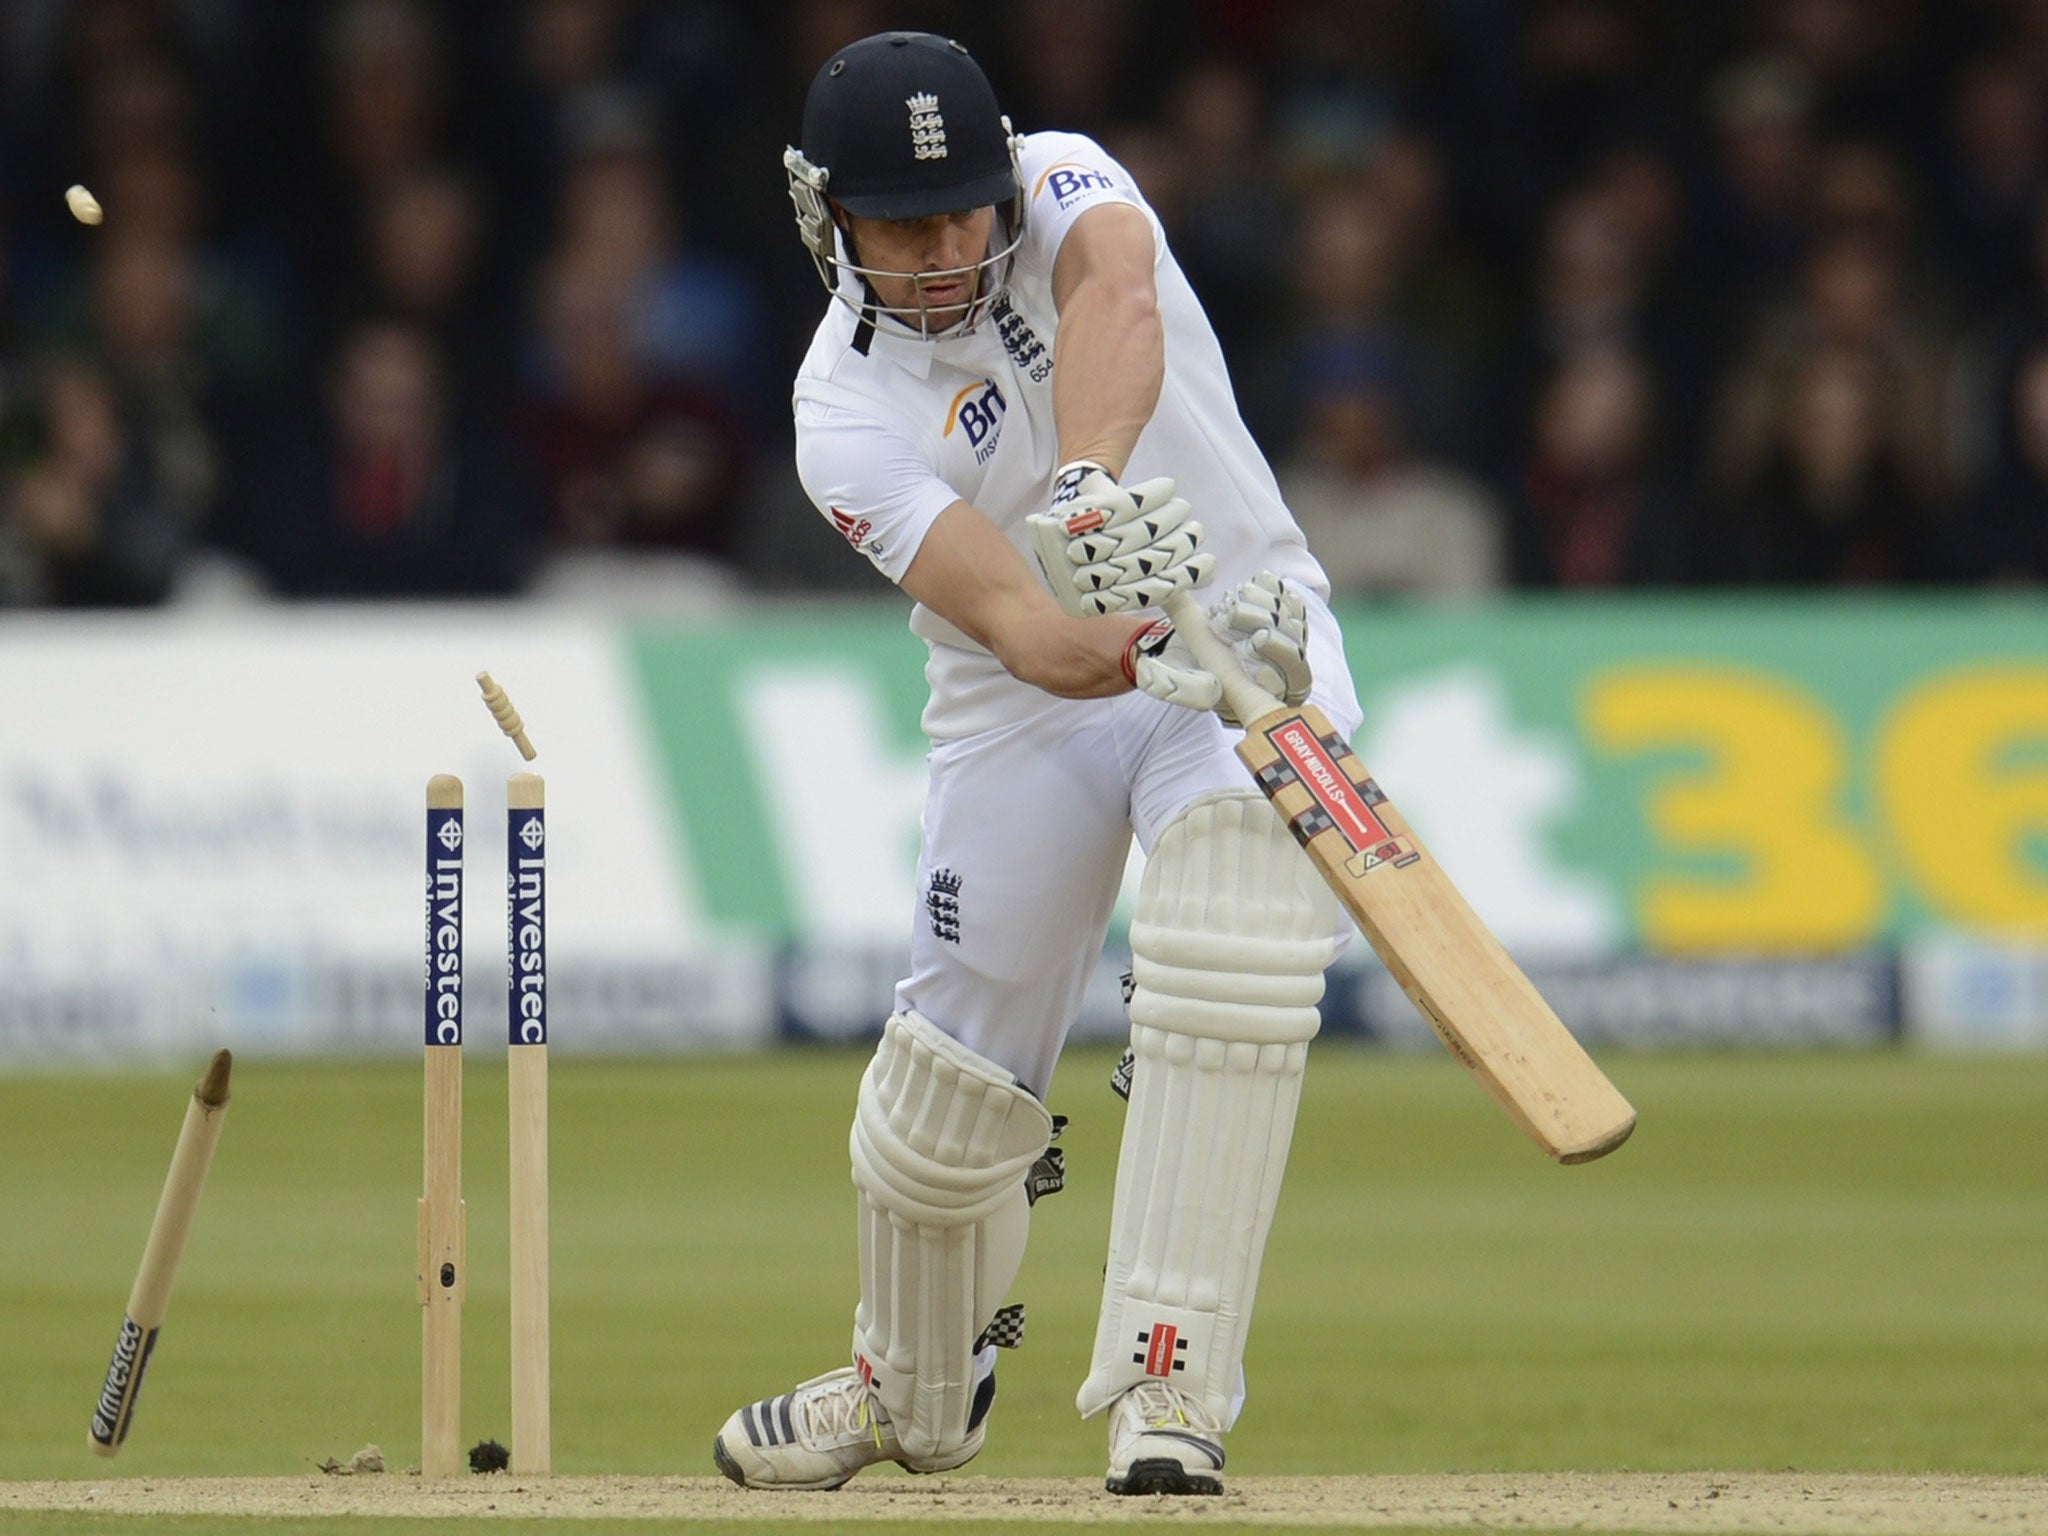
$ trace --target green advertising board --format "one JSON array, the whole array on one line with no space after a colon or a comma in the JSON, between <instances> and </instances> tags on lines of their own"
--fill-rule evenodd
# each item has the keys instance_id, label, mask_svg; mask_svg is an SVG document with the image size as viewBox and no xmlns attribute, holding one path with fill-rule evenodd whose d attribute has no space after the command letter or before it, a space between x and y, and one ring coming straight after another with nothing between
<instances>
[{"instance_id":1,"label":"green advertising board","mask_svg":"<svg viewBox=\"0 0 2048 1536\"><path fill-rule=\"evenodd\" d=\"M1839 953L1942 931L2048 944L2048 607L2030 596L1884 598L1775 596L1528 599L1477 606L1343 605L1348 658L1366 716L1359 753L1507 939L1559 952L1640 949L1661 953ZM818 936L808 887L850 857L908 868L921 759L922 645L906 632L898 603L777 610L721 629L636 628L628 644L704 911L718 921L801 941ZM854 849L879 807L883 842Z\"/></svg>"}]
</instances>

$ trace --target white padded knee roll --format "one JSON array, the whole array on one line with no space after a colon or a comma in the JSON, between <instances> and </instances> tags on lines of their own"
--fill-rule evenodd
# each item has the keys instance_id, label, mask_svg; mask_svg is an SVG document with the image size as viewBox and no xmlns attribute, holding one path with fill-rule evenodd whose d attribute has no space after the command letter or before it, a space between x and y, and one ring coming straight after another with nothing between
<instances>
[{"instance_id":1,"label":"white padded knee roll","mask_svg":"<svg viewBox=\"0 0 2048 1536\"><path fill-rule=\"evenodd\" d=\"M1052 1117L1009 1073L957 1042L915 1012L893 1016L861 1084L849 1146L858 1201L861 1298L854 1325L854 1353L871 1380L907 1454L940 1457L966 1440L975 1386L974 1341L1001 1304L1022 1260L1028 1228L1027 1171L1051 1141Z\"/></svg>"},{"instance_id":2,"label":"white padded knee roll","mask_svg":"<svg viewBox=\"0 0 2048 1536\"><path fill-rule=\"evenodd\" d=\"M1133 1075L1117 1178L1109 1256L1093 1364L1076 1400L1084 1415L1099 1411L1130 1387L1151 1376L1189 1393L1219 1425L1234 1417L1247 1326L1292 1132L1308 1041L1317 1033L1323 970L1334 956L1337 909L1333 898L1262 795L1249 792L1204 797L1165 830L1148 860L1133 925Z\"/></svg>"},{"instance_id":3,"label":"white padded knee roll","mask_svg":"<svg viewBox=\"0 0 2048 1536\"><path fill-rule=\"evenodd\" d=\"M1282 1042L1312 1039L1319 1027L1324 971L1334 956L1337 910L1334 898L1263 796L1248 790L1200 798L1163 831L1148 858L1130 935L1133 957L1132 1022L1176 1033L1227 1041Z\"/></svg>"}]
</instances>

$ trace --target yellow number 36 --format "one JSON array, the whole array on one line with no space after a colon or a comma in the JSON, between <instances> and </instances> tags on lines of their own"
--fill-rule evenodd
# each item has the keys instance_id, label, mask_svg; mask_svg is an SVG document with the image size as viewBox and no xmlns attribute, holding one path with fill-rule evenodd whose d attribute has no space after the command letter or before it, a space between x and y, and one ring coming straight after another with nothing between
<instances>
[{"instance_id":1,"label":"yellow number 36","mask_svg":"<svg viewBox=\"0 0 2048 1536\"><path fill-rule=\"evenodd\" d=\"M1593 679L1584 701L1586 733L1594 746L1613 755L1680 752L1691 760L1653 781L1644 806L1649 829L1664 849L1691 858L1693 870L1654 872L1639 891L1637 914L1644 942L1658 949L1823 950L1858 946L1879 937L1891 906L1887 870L1911 888L1937 920L2008 937L2048 938L2048 666L2015 663L1979 665L1924 677L1895 699L1877 723L1867 761L1872 827L1856 827L1843 808L1853 763L1844 730L1825 705L1781 676L1726 666L1647 664L1611 670Z\"/></svg>"}]
</instances>

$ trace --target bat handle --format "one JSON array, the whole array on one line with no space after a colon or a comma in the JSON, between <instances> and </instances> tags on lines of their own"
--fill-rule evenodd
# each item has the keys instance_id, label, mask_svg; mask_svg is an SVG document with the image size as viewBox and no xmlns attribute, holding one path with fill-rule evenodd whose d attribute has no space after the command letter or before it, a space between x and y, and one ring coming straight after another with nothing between
<instances>
[{"instance_id":1,"label":"bat handle","mask_svg":"<svg viewBox=\"0 0 2048 1536\"><path fill-rule=\"evenodd\" d=\"M1206 613L1190 594L1183 590L1170 595L1161 606L1199 666L1216 676L1221 684L1225 700L1240 722L1249 723L1284 710L1287 706L1252 680L1239 663L1232 648L1211 631Z\"/></svg>"}]
</instances>

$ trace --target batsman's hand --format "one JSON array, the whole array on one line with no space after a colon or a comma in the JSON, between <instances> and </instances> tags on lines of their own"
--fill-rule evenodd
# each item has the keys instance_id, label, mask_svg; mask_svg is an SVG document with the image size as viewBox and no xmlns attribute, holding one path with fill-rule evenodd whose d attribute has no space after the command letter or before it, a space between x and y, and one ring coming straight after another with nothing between
<instances>
[{"instance_id":1,"label":"batsman's hand","mask_svg":"<svg viewBox=\"0 0 2048 1536\"><path fill-rule=\"evenodd\" d=\"M1213 573L1214 557L1200 550L1203 533L1187 502L1174 495L1174 481L1161 477L1125 487L1094 463L1079 460L1060 469L1050 509L1026 518L1034 554L1062 611L1077 617L1100 616L1160 605L1173 592L1197 587Z\"/></svg>"},{"instance_id":2,"label":"batsman's hand","mask_svg":"<svg viewBox=\"0 0 2048 1536\"><path fill-rule=\"evenodd\" d=\"M1312 685L1312 672L1306 655L1307 619L1302 597L1269 571L1229 590L1205 611L1212 633L1229 645L1247 674L1260 686L1290 706L1304 703ZM1215 710L1228 724L1243 725L1225 701L1221 684L1214 674L1200 667L1169 621L1161 619L1134 634L1126 653L1126 669L1138 688L1164 701L1197 710Z\"/></svg>"}]
</instances>

